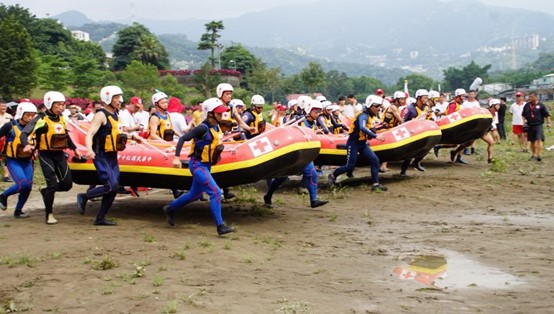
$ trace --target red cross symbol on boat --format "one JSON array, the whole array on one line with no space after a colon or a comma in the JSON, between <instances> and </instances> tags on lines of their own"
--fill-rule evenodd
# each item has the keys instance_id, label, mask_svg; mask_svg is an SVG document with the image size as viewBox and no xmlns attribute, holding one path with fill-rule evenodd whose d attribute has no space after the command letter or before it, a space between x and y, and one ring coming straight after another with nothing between
<instances>
[{"instance_id":1,"label":"red cross symbol on boat","mask_svg":"<svg viewBox=\"0 0 554 314\"><path fill-rule=\"evenodd\" d=\"M410 135L408 131L405 127L400 127L392 132L392 133L396 139L396 140L400 140L408 138Z\"/></svg>"},{"instance_id":2,"label":"red cross symbol on boat","mask_svg":"<svg viewBox=\"0 0 554 314\"><path fill-rule=\"evenodd\" d=\"M249 144L250 149L251 149L254 156L255 157L259 156L265 153L269 152L273 150L271 144L268 139L267 137L263 137L254 142Z\"/></svg>"},{"instance_id":3,"label":"red cross symbol on boat","mask_svg":"<svg viewBox=\"0 0 554 314\"><path fill-rule=\"evenodd\" d=\"M452 113L449 117L450 121L456 121L461 119L462 118L460 114L457 112Z\"/></svg>"}]
</instances>

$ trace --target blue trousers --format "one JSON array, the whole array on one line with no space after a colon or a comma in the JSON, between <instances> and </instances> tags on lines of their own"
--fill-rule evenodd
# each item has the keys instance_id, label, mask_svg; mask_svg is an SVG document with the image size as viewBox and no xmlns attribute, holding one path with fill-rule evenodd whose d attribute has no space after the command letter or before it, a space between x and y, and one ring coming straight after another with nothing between
<instances>
[{"instance_id":1,"label":"blue trousers","mask_svg":"<svg viewBox=\"0 0 554 314\"><path fill-rule=\"evenodd\" d=\"M98 152L93 162L97 171L99 179L103 185L94 188L87 191L86 194L87 199L98 197L102 196L101 206L96 218L97 221L105 220L105 216L113 203L119 189L119 179L120 175L117 157L117 152L112 152L106 153L102 152Z\"/></svg>"},{"instance_id":2,"label":"blue trousers","mask_svg":"<svg viewBox=\"0 0 554 314\"><path fill-rule=\"evenodd\" d=\"M303 170L303 175L302 180L304 185L308 190L310 197L310 201L316 201L318 196L317 193L317 186L318 178L315 167L313 162L310 162ZM282 184L286 181L288 177L277 177L279 178L274 178L268 181L269 186L268 191L266 195L271 199L274 192L280 188Z\"/></svg>"},{"instance_id":3,"label":"blue trousers","mask_svg":"<svg viewBox=\"0 0 554 314\"><path fill-rule=\"evenodd\" d=\"M23 159L11 158L7 157L6 160L6 164L9 172L14 182L14 184L4 191L2 194L7 197L19 193L18 201L16 205L14 214L21 214L22 209L28 198L32 189L33 177L34 170L32 161L28 158Z\"/></svg>"},{"instance_id":4,"label":"blue trousers","mask_svg":"<svg viewBox=\"0 0 554 314\"><path fill-rule=\"evenodd\" d=\"M349 172L353 171L357 162L358 154L363 158L364 158L370 163L372 179L373 183L380 183L378 178L380 162L379 159L369 146L366 141L362 141L347 139L347 164L338 168L333 172L333 176L336 178L340 175Z\"/></svg>"},{"instance_id":5,"label":"blue trousers","mask_svg":"<svg viewBox=\"0 0 554 314\"><path fill-rule=\"evenodd\" d=\"M190 158L189 168L193 176L193 181L190 189L187 193L172 201L169 205L168 211L174 211L183 207L201 198L203 192L207 193L210 198L210 207L213 218L217 226L223 225L223 220L221 212L221 190L214 180L211 174L211 164L207 163L203 163L194 158Z\"/></svg>"}]
</instances>

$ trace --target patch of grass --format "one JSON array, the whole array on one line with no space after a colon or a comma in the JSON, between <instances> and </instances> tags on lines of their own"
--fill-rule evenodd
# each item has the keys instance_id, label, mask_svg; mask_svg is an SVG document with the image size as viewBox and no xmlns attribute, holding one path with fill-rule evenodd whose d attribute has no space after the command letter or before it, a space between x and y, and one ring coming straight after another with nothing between
<instances>
[{"instance_id":1,"label":"patch of grass","mask_svg":"<svg viewBox=\"0 0 554 314\"><path fill-rule=\"evenodd\" d=\"M104 287L100 289L100 294L103 295L112 295L114 292L113 287L109 286L108 287Z\"/></svg>"},{"instance_id":2,"label":"patch of grass","mask_svg":"<svg viewBox=\"0 0 554 314\"><path fill-rule=\"evenodd\" d=\"M148 257L144 260L140 261L137 263L135 264L143 267L145 267L151 265L152 263L149 257Z\"/></svg>"},{"instance_id":3,"label":"patch of grass","mask_svg":"<svg viewBox=\"0 0 554 314\"><path fill-rule=\"evenodd\" d=\"M253 260L251 256L247 256L243 259L245 263L249 263L249 264L253 263Z\"/></svg>"},{"instance_id":4,"label":"patch of grass","mask_svg":"<svg viewBox=\"0 0 554 314\"><path fill-rule=\"evenodd\" d=\"M171 255L171 257L180 260L185 260L186 258L186 253L184 249L182 249L178 251Z\"/></svg>"},{"instance_id":5,"label":"patch of grass","mask_svg":"<svg viewBox=\"0 0 554 314\"><path fill-rule=\"evenodd\" d=\"M258 217L263 217L273 215L274 213L271 209L266 207L267 206L256 204L255 204L250 208L249 213L250 215Z\"/></svg>"},{"instance_id":6,"label":"patch of grass","mask_svg":"<svg viewBox=\"0 0 554 314\"><path fill-rule=\"evenodd\" d=\"M4 223L2 226L5 228L8 228L12 226L8 223Z\"/></svg>"},{"instance_id":7,"label":"patch of grass","mask_svg":"<svg viewBox=\"0 0 554 314\"><path fill-rule=\"evenodd\" d=\"M163 283L163 278L160 277L162 276L155 276L153 280L153 283L154 287L160 287Z\"/></svg>"},{"instance_id":8,"label":"patch of grass","mask_svg":"<svg viewBox=\"0 0 554 314\"><path fill-rule=\"evenodd\" d=\"M131 278L140 278L144 276L146 269L144 266L142 266L135 264L134 267L135 267L131 276L133 277Z\"/></svg>"},{"instance_id":9,"label":"patch of grass","mask_svg":"<svg viewBox=\"0 0 554 314\"><path fill-rule=\"evenodd\" d=\"M235 200L236 203L246 203L255 204L258 202L257 201L256 197L258 193L257 189L251 186L239 186L239 189L237 193L236 192L237 196Z\"/></svg>"},{"instance_id":10,"label":"patch of grass","mask_svg":"<svg viewBox=\"0 0 554 314\"><path fill-rule=\"evenodd\" d=\"M232 247L231 242L232 241L227 239L224 244L224 247L222 247L226 250L230 250Z\"/></svg>"},{"instance_id":11,"label":"patch of grass","mask_svg":"<svg viewBox=\"0 0 554 314\"><path fill-rule=\"evenodd\" d=\"M319 268L321 269L315 269L313 272L313 274L319 274L327 272L327 270L323 269Z\"/></svg>"},{"instance_id":12,"label":"patch of grass","mask_svg":"<svg viewBox=\"0 0 554 314\"><path fill-rule=\"evenodd\" d=\"M338 217L338 215L336 214L331 214L329 217L328 221L332 222L336 222L336 221Z\"/></svg>"},{"instance_id":13,"label":"patch of grass","mask_svg":"<svg viewBox=\"0 0 554 314\"><path fill-rule=\"evenodd\" d=\"M166 304L166 305L162 311L163 314L168 314L177 313L177 308L178 302L177 300L173 300Z\"/></svg>"},{"instance_id":14,"label":"patch of grass","mask_svg":"<svg viewBox=\"0 0 554 314\"><path fill-rule=\"evenodd\" d=\"M214 246L213 243L205 239L201 240L203 241L198 242L198 245L203 248L210 249L208 250L213 250Z\"/></svg>"},{"instance_id":15,"label":"patch of grass","mask_svg":"<svg viewBox=\"0 0 554 314\"><path fill-rule=\"evenodd\" d=\"M54 252L54 254L53 252L51 256L52 258L53 259L60 259L63 255L63 253L59 252Z\"/></svg>"},{"instance_id":16,"label":"patch of grass","mask_svg":"<svg viewBox=\"0 0 554 314\"><path fill-rule=\"evenodd\" d=\"M166 271L167 271L167 267L165 266L159 266L158 270L159 272Z\"/></svg>"},{"instance_id":17,"label":"patch of grass","mask_svg":"<svg viewBox=\"0 0 554 314\"><path fill-rule=\"evenodd\" d=\"M508 170L508 164L502 159L497 158L493 158L490 169L490 171L498 173L506 173Z\"/></svg>"},{"instance_id":18,"label":"patch of grass","mask_svg":"<svg viewBox=\"0 0 554 314\"><path fill-rule=\"evenodd\" d=\"M92 258L90 257L85 257L85 259L84 257L82 261L81 259L81 263L87 265L87 264L91 264L92 262Z\"/></svg>"},{"instance_id":19,"label":"patch of grass","mask_svg":"<svg viewBox=\"0 0 554 314\"><path fill-rule=\"evenodd\" d=\"M149 234L145 234L147 235L144 235L144 241L150 243L155 243L156 240L154 236Z\"/></svg>"},{"instance_id":20,"label":"patch of grass","mask_svg":"<svg viewBox=\"0 0 554 314\"><path fill-rule=\"evenodd\" d=\"M294 314L305 313L309 313L309 309L307 304L305 302L301 301L297 301L297 300L291 303L285 298L282 299L278 301L281 305L281 307L274 312L279 312L285 314Z\"/></svg>"},{"instance_id":21,"label":"patch of grass","mask_svg":"<svg viewBox=\"0 0 554 314\"><path fill-rule=\"evenodd\" d=\"M25 265L29 267L34 267L34 262L41 261L41 260L37 258L33 258L27 255L20 255L22 256L4 257L0 257L0 265L6 265L10 268L12 268L18 265Z\"/></svg>"},{"instance_id":22,"label":"patch of grass","mask_svg":"<svg viewBox=\"0 0 554 314\"><path fill-rule=\"evenodd\" d=\"M105 255L101 260L93 261L92 264L92 269L97 270L107 270L118 267L119 266L116 260L115 260L111 257L109 255Z\"/></svg>"}]
</instances>

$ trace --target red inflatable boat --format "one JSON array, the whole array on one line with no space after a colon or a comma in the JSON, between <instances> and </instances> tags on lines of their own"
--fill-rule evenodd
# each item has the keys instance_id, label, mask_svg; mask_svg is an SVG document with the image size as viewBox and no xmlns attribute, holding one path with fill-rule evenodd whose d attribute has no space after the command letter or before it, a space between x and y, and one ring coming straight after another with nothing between
<instances>
[{"instance_id":1,"label":"red inflatable boat","mask_svg":"<svg viewBox=\"0 0 554 314\"><path fill-rule=\"evenodd\" d=\"M444 117L440 120L436 122L443 133L439 144L461 144L471 140L479 139L481 137L489 130L492 124L492 114L487 109L479 108L465 108Z\"/></svg>"},{"instance_id":2,"label":"red inflatable boat","mask_svg":"<svg viewBox=\"0 0 554 314\"><path fill-rule=\"evenodd\" d=\"M319 138L309 129L294 126L271 129L250 140L241 142L224 142L225 148L221 155L221 161L216 165L212 167L212 173L217 183L222 187L232 186L256 182L263 179L298 174L305 166L316 158L320 150ZM186 143L181 154L183 166L181 169L172 167L176 142L154 141L147 141L142 144L129 141L125 150L118 153L120 169L120 184L124 186L140 186L160 188L173 188L186 189L192 184L192 177L187 165L189 147ZM74 182L78 184L99 184L95 168L91 160L84 163L71 162L73 156L71 152L69 160ZM85 135L90 123L81 123L69 122L68 127L71 137L83 154L85 153Z\"/></svg>"},{"instance_id":3,"label":"red inflatable boat","mask_svg":"<svg viewBox=\"0 0 554 314\"><path fill-rule=\"evenodd\" d=\"M370 140L370 146L382 162L387 161L398 161L423 156L429 152L434 146L439 143L441 136L441 131L435 122L427 120L413 120L379 134L384 135L385 139L383 142L375 139ZM344 165L346 162L346 142L349 136L345 134L339 135L318 135L321 145L320 155L316 158L315 163L321 165ZM365 160L358 158L358 165L365 165Z\"/></svg>"}]
</instances>

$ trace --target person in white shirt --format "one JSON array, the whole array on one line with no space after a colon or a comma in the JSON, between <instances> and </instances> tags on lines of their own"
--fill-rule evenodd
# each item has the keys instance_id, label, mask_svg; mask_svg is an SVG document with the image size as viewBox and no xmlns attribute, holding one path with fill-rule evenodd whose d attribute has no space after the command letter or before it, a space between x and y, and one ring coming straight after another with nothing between
<instances>
[{"instance_id":1,"label":"person in white shirt","mask_svg":"<svg viewBox=\"0 0 554 314\"><path fill-rule=\"evenodd\" d=\"M131 103L125 104L125 108L119 111L119 123L122 125L123 131L130 135L130 139L134 136L138 136L138 131L141 131L141 126L135 123L134 113L135 111L135 104Z\"/></svg>"},{"instance_id":2,"label":"person in white shirt","mask_svg":"<svg viewBox=\"0 0 554 314\"><path fill-rule=\"evenodd\" d=\"M93 103L91 112L86 116L86 119L91 122L97 110L102 108L103 106L103 104L99 101L94 101Z\"/></svg>"},{"instance_id":3,"label":"person in white shirt","mask_svg":"<svg viewBox=\"0 0 554 314\"><path fill-rule=\"evenodd\" d=\"M523 126L524 124L522 115L523 109L525 105L525 96L523 92L516 92L516 101L511 105L509 110L512 115L512 129L513 135L511 143L513 145L516 138L519 144L519 145L522 152L528 152L526 137L526 135L523 130Z\"/></svg>"},{"instance_id":4,"label":"person in white shirt","mask_svg":"<svg viewBox=\"0 0 554 314\"><path fill-rule=\"evenodd\" d=\"M351 94L347 96L347 104L343 112L343 115L349 119L353 119L356 113L362 111L362 106L357 101L357 100L353 94Z\"/></svg>"},{"instance_id":5,"label":"person in white shirt","mask_svg":"<svg viewBox=\"0 0 554 314\"><path fill-rule=\"evenodd\" d=\"M144 106L143 106L141 98L134 96L135 97L131 97L130 102L131 103L135 105L135 110L134 114L135 124L138 125L142 126L142 130L138 133L141 137L146 138L147 134L147 127L149 123L150 114L149 112L144 110Z\"/></svg>"},{"instance_id":6,"label":"person in white shirt","mask_svg":"<svg viewBox=\"0 0 554 314\"><path fill-rule=\"evenodd\" d=\"M476 97L476 92L474 91L469 91L468 95L467 93L467 98L462 104L460 108L460 109L471 108L480 108L480 106L479 102Z\"/></svg>"},{"instance_id":7,"label":"person in white shirt","mask_svg":"<svg viewBox=\"0 0 554 314\"><path fill-rule=\"evenodd\" d=\"M169 104L167 110L170 116L171 122L173 126L173 129L175 132L174 138L177 140L188 131L189 127L182 112L183 110L183 106L179 98L173 97L169 99Z\"/></svg>"}]
</instances>

